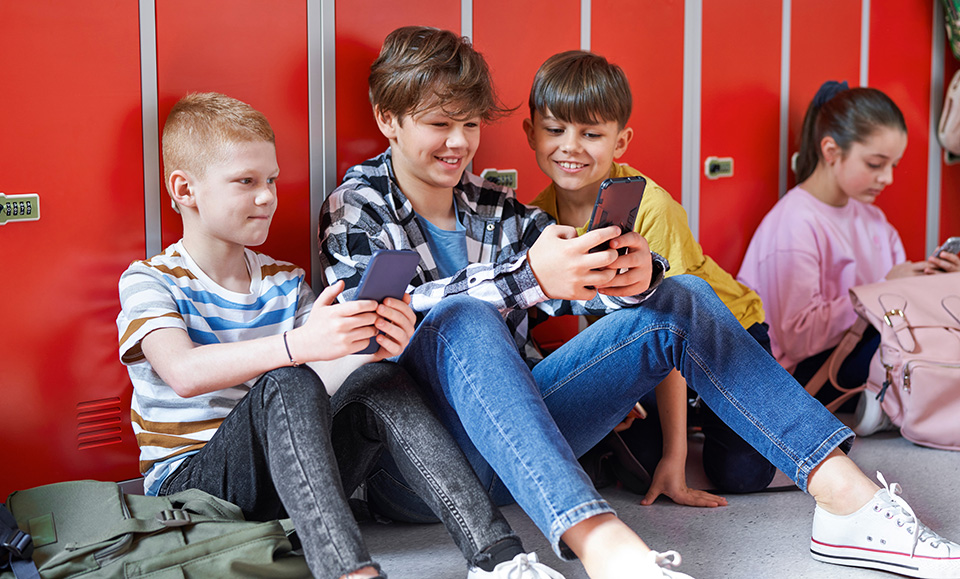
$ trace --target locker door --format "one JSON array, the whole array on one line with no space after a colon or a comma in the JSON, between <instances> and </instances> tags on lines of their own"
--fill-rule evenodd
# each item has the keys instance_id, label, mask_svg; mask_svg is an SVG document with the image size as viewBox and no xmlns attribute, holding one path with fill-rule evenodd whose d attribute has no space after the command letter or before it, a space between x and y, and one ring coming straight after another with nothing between
<instances>
[{"instance_id":1,"label":"locker door","mask_svg":"<svg viewBox=\"0 0 960 579\"><path fill-rule=\"evenodd\" d=\"M4 282L0 288L0 395L0 502L13 490L73 478L127 479L137 476L136 447L129 424L130 384L117 352L118 277L131 261L144 258L142 146L137 4L96 1L77 3L38 0L0 3L0 110L4 111L0 139L0 191L6 194L37 193L40 199L40 220L0 224L0 267Z\"/></svg>"},{"instance_id":2,"label":"locker door","mask_svg":"<svg viewBox=\"0 0 960 579\"><path fill-rule=\"evenodd\" d=\"M307 8L305 2L259 2L255 0L214 0L203 2L183 0L166 0L156 4L159 121L161 129L168 112L179 98L190 92L217 91L246 102L266 115L275 133L280 176L278 183L279 202L268 241L256 249L276 258L295 263L309 272L311 263L311 241L315 234L310 227L307 47ZM161 214L163 246L175 242L182 234L182 220L170 207L165 188L161 187L163 198Z\"/></svg>"},{"instance_id":3,"label":"locker door","mask_svg":"<svg viewBox=\"0 0 960 579\"><path fill-rule=\"evenodd\" d=\"M720 266L735 275L752 234L762 218L778 199L781 44L781 2L741 0L703 0L700 187L700 224L699 239L705 254L712 256ZM734 176L713 180L703 177L703 163L709 156L734 158Z\"/></svg>"}]
</instances>

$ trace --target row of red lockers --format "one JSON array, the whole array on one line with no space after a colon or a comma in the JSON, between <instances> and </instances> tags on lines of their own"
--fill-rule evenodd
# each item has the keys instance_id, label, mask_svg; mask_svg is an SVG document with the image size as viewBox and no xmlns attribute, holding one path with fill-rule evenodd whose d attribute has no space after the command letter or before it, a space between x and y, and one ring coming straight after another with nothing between
<instances>
[{"instance_id":1,"label":"row of red lockers","mask_svg":"<svg viewBox=\"0 0 960 579\"><path fill-rule=\"evenodd\" d=\"M137 3L97 0L81 3L36 0L0 3L0 193L39 193L42 206L40 221L6 224L0 231L0 501L15 488L78 477L121 480L137 476L136 451L127 416L130 386L116 353L117 278L130 261L145 257L140 65L140 20ZM307 1L259 2L255 0L157 0L155 11L157 84L161 120L178 97L193 90L217 90L247 101L266 113L278 134L281 201L273 236L262 249L270 254L309 267L311 253ZM702 0L702 26L701 156L735 157L736 174L731 179L700 180L700 241L720 264L735 272L754 228L778 197L783 2L776 0ZM630 77L635 95L634 140L625 159L681 198L685 3L679 0L591 0L591 48L622 65ZM539 63L554 52L581 47L580 0L476 0L472 10L472 38L489 61L502 98L518 112L485 130L474 168L518 168L520 198L528 201L545 185L520 130L529 84ZM869 84L885 90L902 106L909 126L910 146L881 204L903 236L910 258L924 255L934 0L871 0L869 7ZM427 24L460 31L461 1L397 0L386 10L377 0L336 1L336 104L338 176L351 164L378 153L386 145L373 123L366 95L366 73L386 32L403 24ZM789 140L792 153L805 104L823 79L846 79L856 85L860 76L862 6L860 0L807 0L789 3ZM960 169L944 166L939 230L960 233ZM163 245L179 238L179 220L164 202L161 213ZM945 78L957 67L947 52Z\"/></svg>"}]
</instances>

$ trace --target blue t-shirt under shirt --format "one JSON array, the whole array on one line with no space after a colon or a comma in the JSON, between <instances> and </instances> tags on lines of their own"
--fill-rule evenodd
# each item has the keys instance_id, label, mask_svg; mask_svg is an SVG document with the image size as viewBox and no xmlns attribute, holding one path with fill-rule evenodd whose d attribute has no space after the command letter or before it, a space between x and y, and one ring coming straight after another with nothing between
<instances>
[{"instance_id":1,"label":"blue t-shirt under shirt","mask_svg":"<svg viewBox=\"0 0 960 579\"><path fill-rule=\"evenodd\" d=\"M445 230L436 226L418 214L417 217L424 229L430 249L436 263L439 272L442 277L450 277L469 265L466 244L466 229L459 219L459 215L456 211L456 205L454 205L455 214L458 216L455 230Z\"/></svg>"}]
</instances>

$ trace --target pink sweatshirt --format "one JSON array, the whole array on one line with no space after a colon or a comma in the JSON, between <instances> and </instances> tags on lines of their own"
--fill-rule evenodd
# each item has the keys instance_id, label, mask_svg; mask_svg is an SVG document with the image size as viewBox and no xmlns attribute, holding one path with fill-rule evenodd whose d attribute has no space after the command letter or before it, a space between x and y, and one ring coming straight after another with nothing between
<instances>
[{"instance_id":1,"label":"pink sweatshirt","mask_svg":"<svg viewBox=\"0 0 960 579\"><path fill-rule=\"evenodd\" d=\"M801 188L795 187L782 198L765 217L752 238L738 275L738 280L753 289L761 296L769 325L773 352L780 364L791 372L798 362L836 345L844 332L856 319L848 294L850 287L881 281L893 266L905 261L905 252L899 236L878 207L852 199L842 208L823 203Z\"/></svg>"}]
</instances>

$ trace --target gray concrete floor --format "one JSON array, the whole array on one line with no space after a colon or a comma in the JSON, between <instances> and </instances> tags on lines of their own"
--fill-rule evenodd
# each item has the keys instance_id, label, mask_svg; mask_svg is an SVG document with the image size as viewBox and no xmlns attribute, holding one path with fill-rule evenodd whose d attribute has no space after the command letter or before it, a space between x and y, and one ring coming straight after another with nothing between
<instances>
[{"instance_id":1,"label":"gray concrete floor","mask_svg":"<svg viewBox=\"0 0 960 579\"><path fill-rule=\"evenodd\" d=\"M679 570L699 579L751 578L858 579L896 577L882 572L829 565L814 561L808 553L814 501L796 487L780 472L769 491L747 495L727 495L729 506L715 509L680 507L663 497L650 507L640 506L638 496L620 489L607 488L602 491L621 516L654 550L679 550L684 561ZM903 488L903 496L915 510L921 521L947 538L960 541L959 454L916 446L891 432L857 440L850 455L872 479L879 469L889 483L898 482ZM375 560L381 563L391 579L457 579L466 577L465 561L441 525L367 524L362 528ZM505 514L528 548L568 579L588 578L579 562L563 562L554 555L542 534L515 504L504 508ZM700 463L700 445L697 436L691 437L687 481L694 488L708 488Z\"/></svg>"}]
</instances>

